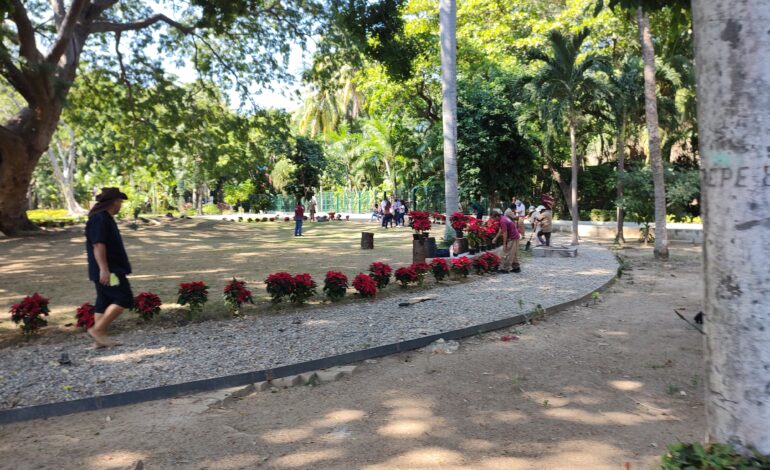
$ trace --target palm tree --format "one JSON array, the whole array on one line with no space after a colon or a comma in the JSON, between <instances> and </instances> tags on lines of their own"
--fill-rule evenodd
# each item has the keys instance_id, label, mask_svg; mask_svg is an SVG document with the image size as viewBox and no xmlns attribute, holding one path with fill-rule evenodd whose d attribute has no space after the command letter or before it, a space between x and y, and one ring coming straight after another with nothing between
<instances>
[{"instance_id":1,"label":"palm tree","mask_svg":"<svg viewBox=\"0 0 770 470\"><path fill-rule=\"evenodd\" d=\"M363 128L364 139L361 144L363 148L363 153L368 154L370 159L375 160L379 163L384 170L385 179L385 183L389 185L394 195L397 193L397 177L394 164L398 153L398 146L393 137L391 126L386 120L370 119L364 123Z\"/></svg>"},{"instance_id":2,"label":"palm tree","mask_svg":"<svg viewBox=\"0 0 770 470\"><path fill-rule=\"evenodd\" d=\"M645 112L648 131L648 144L652 170L655 198L655 241L654 256L659 259L668 259L668 242L666 226L666 198L663 166L662 161L657 105L657 97L655 73L655 55L650 26L649 16L640 5L637 9L637 21L639 29L641 46L644 65L644 82Z\"/></svg>"},{"instance_id":3,"label":"palm tree","mask_svg":"<svg viewBox=\"0 0 770 470\"><path fill-rule=\"evenodd\" d=\"M636 56L627 56L616 72L610 76L610 84L608 104L611 110L613 124L615 131L617 159L617 197L619 202L624 196L623 178L625 171L625 146L628 127L636 122L644 107L643 95L639 92L643 88L642 77L642 61ZM617 243L624 243L623 229L625 212L619 203L617 209L617 233L615 239Z\"/></svg>"},{"instance_id":4,"label":"palm tree","mask_svg":"<svg viewBox=\"0 0 770 470\"><path fill-rule=\"evenodd\" d=\"M604 88L592 73L602 64L597 56L590 54L579 60L581 49L590 32L587 28L572 36L566 36L555 29L548 34L549 52L534 51L531 56L531 60L541 60L544 64L532 80L536 92L551 109L550 114L556 117L567 126L569 132L571 155L571 172L570 211L572 219L572 245L578 245L578 225L579 217L577 201L578 167L577 149L578 127L584 115L584 110L594 102Z\"/></svg>"},{"instance_id":5,"label":"palm tree","mask_svg":"<svg viewBox=\"0 0 770 470\"><path fill-rule=\"evenodd\" d=\"M455 0L440 0L439 7L439 27L441 58L442 99L443 103L444 169L445 195L446 211L447 215L457 212L459 191L458 184L457 159L457 100L456 77L456 19L457 13ZM454 234L450 224L446 224L445 241L452 240Z\"/></svg>"}]
</instances>

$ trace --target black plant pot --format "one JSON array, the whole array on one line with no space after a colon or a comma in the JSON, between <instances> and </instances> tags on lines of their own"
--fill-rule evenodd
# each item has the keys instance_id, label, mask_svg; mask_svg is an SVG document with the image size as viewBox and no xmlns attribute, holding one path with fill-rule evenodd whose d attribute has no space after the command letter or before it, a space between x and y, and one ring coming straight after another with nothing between
<instances>
[{"instance_id":1,"label":"black plant pot","mask_svg":"<svg viewBox=\"0 0 770 470\"><path fill-rule=\"evenodd\" d=\"M470 248L469 251L470 254L472 255L476 254L477 250L476 248Z\"/></svg>"},{"instance_id":2,"label":"black plant pot","mask_svg":"<svg viewBox=\"0 0 770 470\"><path fill-rule=\"evenodd\" d=\"M463 238L463 231L461 230L455 230L456 239L457 238Z\"/></svg>"}]
</instances>

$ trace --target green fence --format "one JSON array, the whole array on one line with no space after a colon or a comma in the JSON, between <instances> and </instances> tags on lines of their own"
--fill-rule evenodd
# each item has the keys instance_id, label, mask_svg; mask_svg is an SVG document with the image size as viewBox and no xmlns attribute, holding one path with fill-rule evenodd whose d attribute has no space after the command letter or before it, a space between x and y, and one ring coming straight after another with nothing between
<instances>
[{"instance_id":1,"label":"green fence","mask_svg":"<svg viewBox=\"0 0 770 470\"><path fill-rule=\"evenodd\" d=\"M358 191L349 191L345 190L331 191L322 189L316 192L316 198L318 205L317 212L328 212L358 214L370 214L375 204L379 205L385 195L383 191L366 190ZM442 187L415 187L408 191L401 191L399 196L408 199L409 210L426 210L434 212L444 212L444 192ZM273 198L274 211L282 212L293 212L296 203L293 196L278 195ZM306 206L308 201L303 201Z\"/></svg>"}]
</instances>

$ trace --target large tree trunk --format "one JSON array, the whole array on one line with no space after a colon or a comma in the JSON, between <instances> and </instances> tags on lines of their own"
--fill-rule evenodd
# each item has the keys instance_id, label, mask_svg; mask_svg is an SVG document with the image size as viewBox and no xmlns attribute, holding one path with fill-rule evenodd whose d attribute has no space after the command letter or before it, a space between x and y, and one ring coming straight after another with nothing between
<instances>
[{"instance_id":1,"label":"large tree trunk","mask_svg":"<svg viewBox=\"0 0 770 470\"><path fill-rule=\"evenodd\" d=\"M650 27L649 16L639 7L637 11L637 16L644 67L644 77L645 111L649 140L649 150L653 179L655 199L655 241L654 256L658 259L668 259L668 241L666 225L666 197L663 165L662 161L657 103L655 72L655 54Z\"/></svg>"},{"instance_id":2,"label":"large tree trunk","mask_svg":"<svg viewBox=\"0 0 770 470\"><path fill-rule=\"evenodd\" d=\"M445 199L447 216L457 211L458 205L458 180L456 151L457 137L457 102L456 79L456 0L440 0L439 8L442 82L443 113L443 135L445 194ZM446 223L445 240L450 241L455 237L451 224Z\"/></svg>"},{"instance_id":3,"label":"large tree trunk","mask_svg":"<svg viewBox=\"0 0 770 470\"><path fill-rule=\"evenodd\" d=\"M624 195L624 188L623 177L625 173L624 162L625 164L625 118L620 125L616 136L617 156L617 196L618 200L622 199ZM615 239L615 243L624 244L625 242L623 231L624 229L624 210L618 203L616 216L617 222L617 231Z\"/></svg>"},{"instance_id":4,"label":"large tree trunk","mask_svg":"<svg viewBox=\"0 0 770 470\"><path fill-rule=\"evenodd\" d=\"M745 451L751 446L764 454L770 454L770 272L770 143L770 17L770 0L701 0L693 3L693 16L702 179L701 184L704 227L704 268L707 387L706 394L707 440L730 443Z\"/></svg>"},{"instance_id":5,"label":"large tree trunk","mask_svg":"<svg viewBox=\"0 0 770 470\"><path fill-rule=\"evenodd\" d=\"M578 171L577 148L575 124L572 120L570 120L569 127L570 133L571 155L571 188L570 209L572 220L572 245L579 245L579 240L578 234L579 224L578 199L577 187L578 181Z\"/></svg>"}]
</instances>

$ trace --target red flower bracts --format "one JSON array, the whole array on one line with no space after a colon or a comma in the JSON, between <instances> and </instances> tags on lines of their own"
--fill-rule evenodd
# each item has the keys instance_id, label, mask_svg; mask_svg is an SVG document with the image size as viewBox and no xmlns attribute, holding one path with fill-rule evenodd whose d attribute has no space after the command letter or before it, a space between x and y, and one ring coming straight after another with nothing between
<instances>
[{"instance_id":1,"label":"red flower bracts","mask_svg":"<svg viewBox=\"0 0 770 470\"><path fill-rule=\"evenodd\" d=\"M446 261L442 258L434 258L430 264L430 269L437 282L443 280L449 273L449 267Z\"/></svg>"},{"instance_id":2,"label":"red flower bracts","mask_svg":"<svg viewBox=\"0 0 770 470\"><path fill-rule=\"evenodd\" d=\"M380 262L375 262L370 265L369 271L371 276L375 281L377 289L382 289L386 287L389 283L392 270L390 266L384 263Z\"/></svg>"},{"instance_id":3,"label":"red flower bracts","mask_svg":"<svg viewBox=\"0 0 770 470\"><path fill-rule=\"evenodd\" d=\"M464 230L467 224L468 220L467 216L459 212L454 212L450 217L451 226L456 230Z\"/></svg>"},{"instance_id":4,"label":"red flower bracts","mask_svg":"<svg viewBox=\"0 0 770 470\"><path fill-rule=\"evenodd\" d=\"M311 297L316 294L316 289L317 285L309 273L303 273L294 276L294 291L290 294L290 298L293 303L299 304L303 304Z\"/></svg>"},{"instance_id":5,"label":"red flower bracts","mask_svg":"<svg viewBox=\"0 0 770 470\"><path fill-rule=\"evenodd\" d=\"M271 295L273 303L278 303L282 301L284 297L291 295L294 291L295 287L295 279L287 272L278 272L268 276L265 282L267 286L267 292Z\"/></svg>"},{"instance_id":6,"label":"red flower bracts","mask_svg":"<svg viewBox=\"0 0 770 470\"><path fill-rule=\"evenodd\" d=\"M254 303L251 291L246 288L246 283L233 278L225 287L223 293L224 303L233 314L238 316L241 312L241 308L244 303Z\"/></svg>"},{"instance_id":7,"label":"red flower bracts","mask_svg":"<svg viewBox=\"0 0 770 470\"><path fill-rule=\"evenodd\" d=\"M467 277L470 271L471 261L467 257L463 256L461 257L452 259L452 263L451 270L455 275L463 277Z\"/></svg>"},{"instance_id":8,"label":"red flower bracts","mask_svg":"<svg viewBox=\"0 0 770 470\"><path fill-rule=\"evenodd\" d=\"M430 266L424 262L417 262L411 266L417 274L417 279L418 285L422 286L426 273L430 272L431 270Z\"/></svg>"},{"instance_id":9,"label":"red flower bracts","mask_svg":"<svg viewBox=\"0 0 770 470\"><path fill-rule=\"evenodd\" d=\"M403 267L396 270L395 275L396 280L399 282L402 288L406 288L410 283L414 283L418 281L418 275L412 265L408 267Z\"/></svg>"},{"instance_id":10,"label":"red flower bracts","mask_svg":"<svg viewBox=\"0 0 770 470\"><path fill-rule=\"evenodd\" d=\"M82 328L89 329L93 327L95 323L95 313L94 306L87 302L77 308L76 312L77 326Z\"/></svg>"},{"instance_id":11,"label":"red flower bracts","mask_svg":"<svg viewBox=\"0 0 770 470\"><path fill-rule=\"evenodd\" d=\"M152 317L160 313L161 301L160 297L154 293L144 292L136 296L134 300L134 304L131 310L137 312L143 320L148 321L152 319Z\"/></svg>"},{"instance_id":12,"label":"red flower bracts","mask_svg":"<svg viewBox=\"0 0 770 470\"><path fill-rule=\"evenodd\" d=\"M190 316L194 317L202 311L203 305L208 301L208 285L207 287L203 281L197 281L199 282L181 283L179 284L178 297L178 303L181 305L189 305L190 309Z\"/></svg>"},{"instance_id":13,"label":"red flower bracts","mask_svg":"<svg viewBox=\"0 0 770 470\"><path fill-rule=\"evenodd\" d=\"M375 281L371 276L361 273L359 273L354 280L352 284L358 293L363 297L374 297L377 291L377 285Z\"/></svg>"},{"instance_id":14,"label":"red flower bracts","mask_svg":"<svg viewBox=\"0 0 770 470\"><path fill-rule=\"evenodd\" d=\"M341 300L345 296L348 285L348 279L342 272L328 271L325 277L323 290L326 296L333 301Z\"/></svg>"},{"instance_id":15,"label":"red flower bracts","mask_svg":"<svg viewBox=\"0 0 770 470\"><path fill-rule=\"evenodd\" d=\"M487 265L487 271L489 272L497 270L500 264L500 260L499 256L491 252L486 252L480 257Z\"/></svg>"},{"instance_id":16,"label":"red flower bracts","mask_svg":"<svg viewBox=\"0 0 770 470\"><path fill-rule=\"evenodd\" d=\"M411 225L413 230L419 233L425 232L429 231L431 227L430 216L430 212L420 211L410 211L408 214L411 220Z\"/></svg>"},{"instance_id":17,"label":"red flower bracts","mask_svg":"<svg viewBox=\"0 0 770 470\"><path fill-rule=\"evenodd\" d=\"M472 266L477 275L482 275L489 271L489 267L485 259L479 257L472 260Z\"/></svg>"},{"instance_id":18,"label":"red flower bracts","mask_svg":"<svg viewBox=\"0 0 770 470\"><path fill-rule=\"evenodd\" d=\"M14 305L10 308L11 318L13 322L20 325L23 334L34 334L39 328L47 325L47 320L40 317L49 315L49 299L41 296L37 292L31 296L27 296L20 302Z\"/></svg>"}]
</instances>

